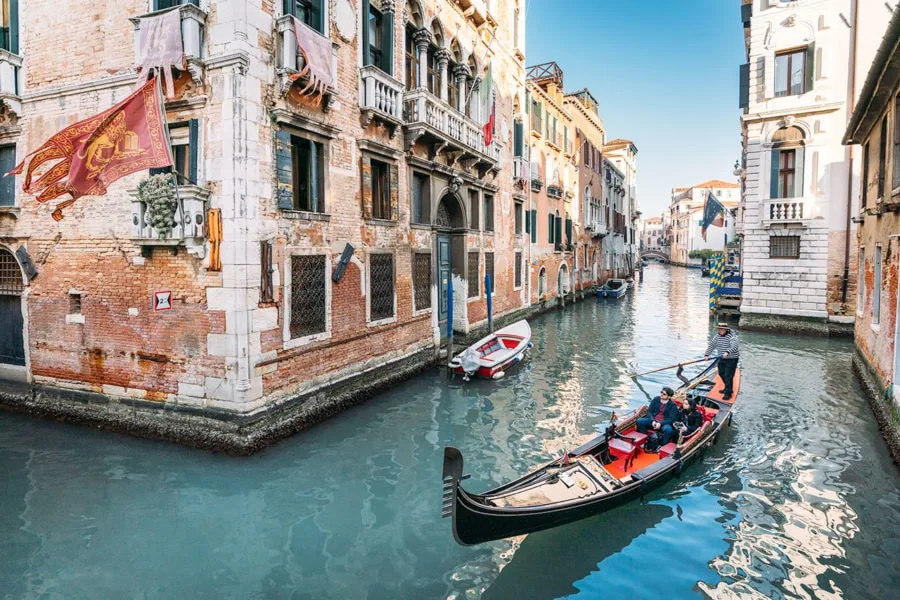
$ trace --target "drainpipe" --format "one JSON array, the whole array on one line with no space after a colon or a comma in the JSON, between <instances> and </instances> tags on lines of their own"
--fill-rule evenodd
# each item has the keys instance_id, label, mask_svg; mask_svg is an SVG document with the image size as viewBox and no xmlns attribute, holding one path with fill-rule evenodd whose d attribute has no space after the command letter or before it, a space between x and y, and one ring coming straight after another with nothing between
<instances>
[{"instance_id":1,"label":"drainpipe","mask_svg":"<svg viewBox=\"0 0 900 600\"><path fill-rule=\"evenodd\" d=\"M852 146L847 145L845 152L848 159L847 204L846 209L844 263L841 300L842 305L846 305L847 299L849 276L850 233L852 204L852 191L853 157ZM851 58L850 67L851 71L849 96L847 104L847 119L849 124L854 108L856 81L856 61L858 18L858 0L853 0L851 4L853 15L853 28L851 36L851 43L850 54ZM861 185L865 185L865 172L861 178Z\"/></svg>"}]
</instances>

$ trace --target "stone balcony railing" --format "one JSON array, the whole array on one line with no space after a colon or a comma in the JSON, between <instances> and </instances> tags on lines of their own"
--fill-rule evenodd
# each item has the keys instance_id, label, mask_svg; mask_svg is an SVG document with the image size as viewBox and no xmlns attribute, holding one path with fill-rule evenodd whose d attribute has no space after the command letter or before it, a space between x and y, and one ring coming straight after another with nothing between
<instances>
[{"instance_id":1,"label":"stone balcony railing","mask_svg":"<svg viewBox=\"0 0 900 600\"><path fill-rule=\"evenodd\" d=\"M555 185L547 185L547 196L551 198L558 199L562 198L563 194L563 189Z\"/></svg>"},{"instance_id":2,"label":"stone balcony railing","mask_svg":"<svg viewBox=\"0 0 900 600\"><path fill-rule=\"evenodd\" d=\"M196 84L201 86L203 71L205 24L208 13L193 3L183 3L178 8L181 18L181 35L188 71ZM140 41L141 20L148 17L157 15L161 10L130 18L134 26L135 36L135 59L137 65L142 63Z\"/></svg>"},{"instance_id":3,"label":"stone balcony railing","mask_svg":"<svg viewBox=\"0 0 900 600\"><path fill-rule=\"evenodd\" d=\"M811 219L811 207L808 202L801 199L781 199L766 201L762 217L765 224L805 223Z\"/></svg>"},{"instance_id":4,"label":"stone balcony railing","mask_svg":"<svg viewBox=\"0 0 900 600\"><path fill-rule=\"evenodd\" d=\"M292 15L284 15L276 21L276 28L279 39L279 48L277 64L277 71L280 77L281 89L282 94L286 93L292 84L292 76L302 71L305 66L304 59L298 48ZM338 62L337 57L339 45L330 40L332 51L330 69L332 77L333 86L337 85L338 77L337 66ZM324 89L324 111L328 111L331 100L338 95L335 86ZM305 86L306 78L302 77L298 85Z\"/></svg>"},{"instance_id":5,"label":"stone balcony railing","mask_svg":"<svg viewBox=\"0 0 900 600\"><path fill-rule=\"evenodd\" d=\"M360 68L360 104L363 114L363 127L367 126L370 121L374 118L387 122L391 127L391 136L393 136L395 126L402 122L403 114L403 84L385 73L376 66L369 65Z\"/></svg>"},{"instance_id":6,"label":"stone balcony railing","mask_svg":"<svg viewBox=\"0 0 900 600\"><path fill-rule=\"evenodd\" d=\"M21 101L19 97L19 81L20 73L23 63L22 57L12 53L4 49L0 49L0 102L5 104L17 115L22 115L21 105Z\"/></svg>"},{"instance_id":7,"label":"stone balcony railing","mask_svg":"<svg viewBox=\"0 0 900 600\"><path fill-rule=\"evenodd\" d=\"M405 94L404 101L404 120L408 129L407 144L411 146L420 138L426 135L437 139L438 145L449 150L461 150L461 156L457 156L456 160L471 157L493 168L499 168L500 149L495 139L489 146L484 144L484 136L481 128L470 119L449 106L431 93L424 89L417 89Z\"/></svg>"},{"instance_id":8,"label":"stone balcony railing","mask_svg":"<svg viewBox=\"0 0 900 600\"><path fill-rule=\"evenodd\" d=\"M194 185L179 185L177 205L173 219L173 228L161 238L159 232L150 225L147 213L148 207L146 203L139 200L136 191L132 191L132 236L135 243L141 246L185 246L188 252L201 258L205 257L205 222L206 208L210 193L209 189Z\"/></svg>"},{"instance_id":9,"label":"stone balcony railing","mask_svg":"<svg viewBox=\"0 0 900 600\"><path fill-rule=\"evenodd\" d=\"M525 182L529 180L531 176L531 165L529 161L523 158L515 158L513 164L513 177L515 182Z\"/></svg>"}]
</instances>

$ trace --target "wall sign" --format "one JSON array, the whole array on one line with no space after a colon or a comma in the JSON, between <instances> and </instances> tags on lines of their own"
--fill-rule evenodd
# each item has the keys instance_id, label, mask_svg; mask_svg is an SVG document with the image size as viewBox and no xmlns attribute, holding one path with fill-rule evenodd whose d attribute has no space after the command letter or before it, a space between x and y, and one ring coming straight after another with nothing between
<instances>
[{"instance_id":1,"label":"wall sign","mask_svg":"<svg viewBox=\"0 0 900 600\"><path fill-rule=\"evenodd\" d=\"M153 311L162 311L171 310L172 306L171 299L171 291L167 290L162 291L155 291L153 294Z\"/></svg>"}]
</instances>

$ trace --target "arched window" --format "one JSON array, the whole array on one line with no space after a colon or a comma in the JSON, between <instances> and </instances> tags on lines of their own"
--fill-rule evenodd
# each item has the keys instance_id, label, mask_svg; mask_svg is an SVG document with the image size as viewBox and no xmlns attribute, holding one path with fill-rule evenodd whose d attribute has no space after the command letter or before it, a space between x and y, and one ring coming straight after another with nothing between
<instances>
[{"instance_id":1,"label":"arched window","mask_svg":"<svg viewBox=\"0 0 900 600\"><path fill-rule=\"evenodd\" d=\"M24 290L24 286L22 272L14 255L4 248L0 248L0 294L9 295L18 295Z\"/></svg>"},{"instance_id":2,"label":"arched window","mask_svg":"<svg viewBox=\"0 0 900 600\"><path fill-rule=\"evenodd\" d=\"M538 280L538 296L541 297L546 293L546 270L543 266L540 270Z\"/></svg>"},{"instance_id":3,"label":"arched window","mask_svg":"<svg viewBox=\"0 0 900 600\"><path fill-rule=\"evenodd\" d=\"M804 165L805 161L804 134L800 128L793 126L778 129L772 136L772 144L770 174L770 198L774 199L802 197L804 188Z\"/></svg>"}]
</instances>

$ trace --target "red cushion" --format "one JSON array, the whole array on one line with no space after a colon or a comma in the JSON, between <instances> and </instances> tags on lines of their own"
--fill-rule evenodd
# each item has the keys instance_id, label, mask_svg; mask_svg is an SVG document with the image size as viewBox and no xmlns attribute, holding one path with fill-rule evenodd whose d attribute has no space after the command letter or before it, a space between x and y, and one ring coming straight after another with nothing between
<instances>
[{"instance_id":1,"label":"red cushion","mask_svg":"<svg viewBox=\"0 0 900 600\"><path fill-rule=\"evenodd\" d=\"M677 445L671 442L659 448L659 454L660 458L662 458L673 455L677 449Z\"/></svg>"},{"instance_id":2,"label":"red cushion","mask_svg":"<svg viewBox=\"0 0 900 600\"><path fill-rule=\"evenodd\" d=\"M630 457L635 451L635 447L630 443L624 440L618 438L609 439L608 445L610 452L613 456L620 457Z\"/></svg>"},{"instance_id":3,"label":"red cushion","mask_svg":"<svg viewBox=\"0 0 900 600\"><path fill-rule=\"evenodd\" d=\"M645 443L648 438L648 434L638 432L637 430L633 430L628 432L621 434L623 438L627 438L636 446L641 446Z\"/></svg>"}]
</instances>

